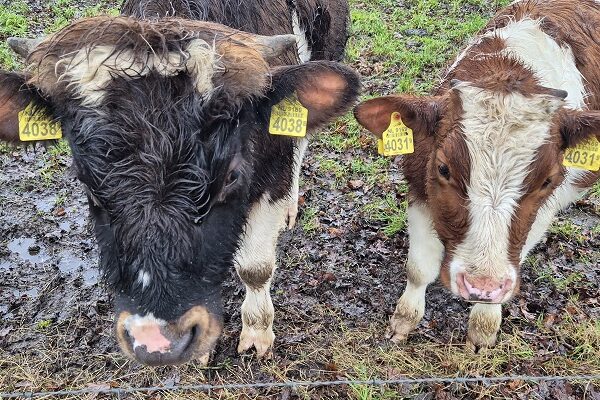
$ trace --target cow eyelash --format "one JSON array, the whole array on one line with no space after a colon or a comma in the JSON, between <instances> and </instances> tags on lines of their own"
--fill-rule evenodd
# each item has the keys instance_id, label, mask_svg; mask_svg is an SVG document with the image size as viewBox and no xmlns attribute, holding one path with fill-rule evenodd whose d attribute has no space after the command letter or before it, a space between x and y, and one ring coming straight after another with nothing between
<instances>
[{"instance_id":1,"label":"cow eyelash","mask_svg":"<svg viewBox=\"0 0 600 400\"><path fill-rule=\"evenodd\" d=\"M450 171L447 165L442 163L438 167L438 171L441 176L448 180L450 179Z\"/></svg>"},{"instance_id":2,"label":"cow eyelash","mask_svg":"<svg viewBox=\"0 0 600 400\"><path fill-rule=\"evenodd\" d=\"M240 175L240 174L239 170L232 170L228 175L225 183L225 187L228 187L234 184L238 179Z\"/></svg>"},{"instance_id":3,"label":"cow eyelash","mask_svg":"<svg viewBox=\"0 0 600 400\"><path fill-rule=\"evenodd\" d=\"M83 184L84 190L89 198L92 202L95 207L102 208L102 205L98 199L92 192L86 184Z\"/></svg>"},{"instance_id":4,"label":"cow eyelash","mask_svg":"<svg viewBox=\"0 0 600 400\"><path fill-rule=\"evenodd\" d=\"M547 178L543 183L541 188L542 190L546 189L552 184L552 180L551 178Z\"/></svg>"}]
</instances>

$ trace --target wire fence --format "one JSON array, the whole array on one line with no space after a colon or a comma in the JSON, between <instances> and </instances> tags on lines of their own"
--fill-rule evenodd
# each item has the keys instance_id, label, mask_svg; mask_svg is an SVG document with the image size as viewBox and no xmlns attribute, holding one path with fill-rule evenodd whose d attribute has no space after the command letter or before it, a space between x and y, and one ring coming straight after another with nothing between
<instances>
[{"instance_id":1,"label":"wire fence","mask_svg":"<svg viewBox=\"0 0 600 400\"><path fill-rule=\"evenodd\" d=\"M157 386L130 388L88 388L76 390L70 390L39 392L0 392L0 399L11 398L27 398L68 396L90 394L107 394L120 396L133 393L139 393L173 391L200 391L209 393L219 390L265 389L276 388L287 388L291 389L304 388L329 387L344 385L358 385L381 386L426 384L460 384L477 383L488 385L518 381L537 383L553 381L575 381L591 383L595 381L600 382L600 375L541 376L512 375L497 377L446 377L414 378L358 380L304 381L266 382L235 384L198 384L167 386Z\"/></svg>"}]
</instances>

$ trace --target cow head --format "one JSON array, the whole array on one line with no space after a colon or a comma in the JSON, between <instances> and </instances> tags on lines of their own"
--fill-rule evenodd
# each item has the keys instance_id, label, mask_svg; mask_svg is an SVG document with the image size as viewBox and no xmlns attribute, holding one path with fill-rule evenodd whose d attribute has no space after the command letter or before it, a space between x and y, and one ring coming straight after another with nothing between
<instances>
[{"instance_id":1,"label":"cow head","mask_svg":"<svg viewBox=\"0 0 600 400\"><path fill-rule=\"evenodd\" d=\"M117 316L117 339L124 352L146 364L176 364L194 358L207 358L222 330L221 284L233 261L252 201L265 193L281 197L289 191L295 143L291 138L269 135L267 130L271 107L293 94L308 110L308 130L318 128L351 106L357 96L358 78L351 70L333 62L313 62L300 65L271 67L290 57L289 49L295 49L294 36L258 37L210 23L175 19L150 22L126 18L99 17L81 20L37 44L28 58L28 69L23 73L0 73L0 139L17 140L17 112L33 101L39 111L59 120L70 145L79 179L85 185L100 252L100 264L109 286L114 290Z\"/></svg>"},{"instance_id":2,"label":"cow head","mask_svg":"<svg viewBox=\"0 0 600 400\"><path fill-rule=\"evenodd\" d=\"M518 82L497 80L493 82L464 82L454 81L437 96L418 97L405 95L381 97L364 102L355 108L355 115L361 125L379 137L388 126L392 112L400 113L402 120L414 133L415 152L402 158L405 176L409 183L411 200L426 203L431 213L434 227L445 248L441 273L442 282L454 293L469 301L500 303L505 302L519 290L519 267L532 224L546 201L559 187L565 178L565 169L562 164L565 149L600 133L600 111L573 111L564 107L567 93L532 84L526 89Z\"/></svg>"}]
</instances>

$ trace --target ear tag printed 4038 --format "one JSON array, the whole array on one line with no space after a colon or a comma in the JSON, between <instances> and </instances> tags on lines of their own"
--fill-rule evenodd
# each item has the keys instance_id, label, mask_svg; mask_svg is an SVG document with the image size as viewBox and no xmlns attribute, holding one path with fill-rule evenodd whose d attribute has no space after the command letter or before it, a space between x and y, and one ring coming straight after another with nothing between
<instances>
[{"instance_id":1,"label":"ear tag printed 4038","mask_svg":"<svg viewBox=\"0 0 600 400\"><path fill-rule=\"evenodd\" d=\"M389 127L382 133L382 138L378 140L378 153L387 156L391 156L414 153L413 131L404 124L401 119L400 113L395 112L391 114L391 119Z\"/></svg>"},{"instance_id":2,"label":"ear tag printed 4038","mask_svg":"<svg viewBox=\"0 0 600 400\"><path fill-rule=\"evenodd\" d=\"M62 138L62 130L59 122L51 120L42 110L37 109L36 110L32 102L30 104L18 113L19 131L19 137L21 141L34 141L58 139Z\"/></svg>"},{"instance_id":3,"label":"ear tag printed 4038","mask_svg":"<svg viewBox=\"0 0 600 400\"><path fill-rule=\"evenodd\" d=\"M291 97L283 100L272 107L269 125L269 133L273 135L280 135L298 137L306 137L308 114L308 110L298 101L296 97Z\"/></svg>"},{"instance_id":4,"label":"ear tag printed 4038","mask_svg":"<svg viewBox=\"0 0 600 400\"><path fill-rule=\"evenodd\" d=\"M594 137L589 140L566 150L564 155L563 164L564 166L577 168L592 171L596 171L600 170L600 142Z\"/></svg>"}]
</instances>

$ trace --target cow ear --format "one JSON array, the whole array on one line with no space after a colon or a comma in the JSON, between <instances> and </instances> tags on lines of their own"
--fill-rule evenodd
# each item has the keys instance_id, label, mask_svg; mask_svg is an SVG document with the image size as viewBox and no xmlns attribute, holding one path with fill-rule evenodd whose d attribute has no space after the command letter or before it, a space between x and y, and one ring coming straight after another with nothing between
<instances>
[{"instance_id":1,"label":"cow ear","mask_svg":"<svg viewBox=\"0 0 600 400\"><path fill-rule=\"evenodd\" d=\"M441 97L434 97L430 96L418 97L406 95L391 95L372 99L359 104L354 110L355 117L362 126L381 139L382 133L389 127L392 113L396 112L400 113L403 123L417 133L423 132L427 134L434 134L437 125L442 116L443 102Z\"/></svg>"},{"instance_id":2,"label":"cow ear","mask_svg":"<svg viewBox=\"0 0 600 400\"><path fill-rule=\"evenodd\" d=\"M563 148L573 147L594 137L600 140L600 111L587 111L565 110L560 113L559 121L560 125L560 131L563 142Z\"/></svg>"},{"instance_id":3,"label":"cow ear","mask_svg":"<svg viewBox=\"0 0 600 400\"><path fill-rule=\"evenodd\" d=\"M27 76L16 73L0 71L0 141L15 143L19 142L19 125L18 114L30 104L33 103L34 110L38 110L42 113L47 113L48 108L48 104L40 94L36 88L26 83Z\"/></svg>"},{"instance_id":4,"label":"cow ear","mask_svg":"<svg viewBox=\"0 0 600 400\"><path fill-rule=\"evenodd\" d=\"M360 88L360 81L358 75L351 69L336 62L320 61L315 61L298 65L275 68L272 74L272 84L268 96L271 105L277 104L282 100L295 94L302 105L308 109L308 116L307 129L310 131L326 124L349 109L355 104Z\"/></svg>"}]
</instances>

